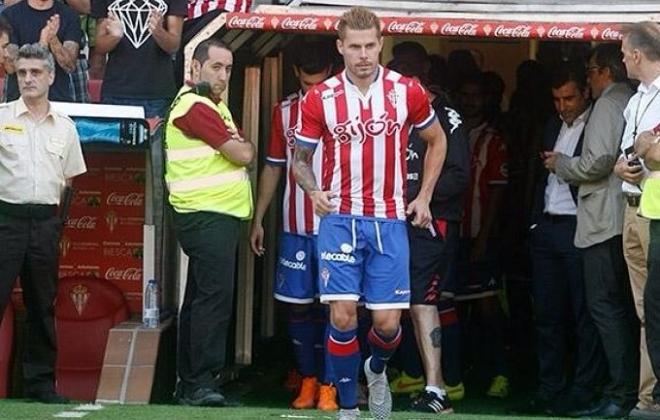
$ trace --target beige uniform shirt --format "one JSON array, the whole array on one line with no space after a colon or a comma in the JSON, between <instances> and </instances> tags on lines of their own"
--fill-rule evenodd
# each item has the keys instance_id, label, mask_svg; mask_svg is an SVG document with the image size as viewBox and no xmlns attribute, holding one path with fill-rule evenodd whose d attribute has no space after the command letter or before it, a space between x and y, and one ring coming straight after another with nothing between
<instances>
[{"instance_id":1,"label":"beige uniform shirt","mask_svg":"<svg viewBox=\"0 0 660 420\"><path fill-rule=\"evenodd\" d=\"M37 122L33 121L23 100L20 99L0 106L0 200L17 204L59 204L60 196L66 180L87 171L82 153L78 135L73 121L66 116L55 111L51 108L43 120Z\"/></svg>"}]
</instances>

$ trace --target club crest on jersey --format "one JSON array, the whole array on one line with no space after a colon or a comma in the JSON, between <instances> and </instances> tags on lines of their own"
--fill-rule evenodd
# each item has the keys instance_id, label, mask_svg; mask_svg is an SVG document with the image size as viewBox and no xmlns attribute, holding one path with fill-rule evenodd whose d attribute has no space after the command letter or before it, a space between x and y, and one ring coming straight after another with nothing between
<instances>
[{"instance_id":1,"label":"club crest on jersey","mask_svg":"<svg viewBox=\"0 0 660 420\"><path fill-rule=\"evenodd\" d=\"M401 129L401 124L396 121L389 118L387 113L383 113L380 117L370 118L363 122L359 116L337 124L332 130L333 139L341 143L345 143L354 142L363 143L367 137L375 137L383 134L390 135Z\"/></svg>"},{"instance_id":2,"label":"club crest on jersey","mask_svg":"<svg viewBox=\"0 0 660 420\"><path fill-rule=\"evenodd\" d=\"M284 134L285 136L286 142L288 147L292 149L295 147L296 140L295 139L295 133L298 128L297 124L296 126L286 129Z\"/></svg>"},{"instance_id":3,"label":"club crest on jersey","mask_svg":"<svg viewBox=\"0 0 660 420\"><path fill-rule=\"evenodd\" d=\"M390 103L393 107L396 107L397 101L399 97L399 96L395 90L393 89L391 89L386 95L387 98Z\"/></svg>"}]
</instances>

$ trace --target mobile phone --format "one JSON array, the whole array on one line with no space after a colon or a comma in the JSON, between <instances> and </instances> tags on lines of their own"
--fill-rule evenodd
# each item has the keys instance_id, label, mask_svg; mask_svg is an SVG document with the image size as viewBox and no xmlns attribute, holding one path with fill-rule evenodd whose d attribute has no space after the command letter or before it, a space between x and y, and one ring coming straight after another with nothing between
<instances>
[{"instance_id":1,"label":"mobile phone","mask_svg":"<svg viewBox=\"0 0 660 420\"><path fill-rule=\"evenodd\" d=\"M627 147L624 151L625 156L628 161L627 164L630 167L640 167L640 170L642 165L641 162L637 156L635 156L634 151L634 146Z\"/></svg>"}]
</instances>

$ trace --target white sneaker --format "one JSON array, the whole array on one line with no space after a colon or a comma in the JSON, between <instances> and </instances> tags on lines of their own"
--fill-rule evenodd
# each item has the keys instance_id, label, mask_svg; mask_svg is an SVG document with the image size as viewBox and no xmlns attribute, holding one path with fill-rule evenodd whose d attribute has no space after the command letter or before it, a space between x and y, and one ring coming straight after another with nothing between
<instances>
[{"instance_id":1,"label":"white sneaker","mask_svg":"<svg viewBox=\"0 0 660 420\"><path fill-rule=\"evenodd\" d=\"M379 374L372 372L370 368L370 364L371 356L365 361L364 370L369 390L368 404L370 412L376 420L382 420L387 419L390 417L392 409L392 398L387 377L385 371Z\"/></svg>"},{"instance_id":2,"label":"white sneaker","mask_svg":"<svg viewBox=\"0 0 660 420\"><path fill-rule=\"evenodd\" d=\"M358 408L353 408L355 409L340 409L338 413L337 419L340 420L354 420L359 418L360 414L360 412Z\"/></svg>"}]
</instances>

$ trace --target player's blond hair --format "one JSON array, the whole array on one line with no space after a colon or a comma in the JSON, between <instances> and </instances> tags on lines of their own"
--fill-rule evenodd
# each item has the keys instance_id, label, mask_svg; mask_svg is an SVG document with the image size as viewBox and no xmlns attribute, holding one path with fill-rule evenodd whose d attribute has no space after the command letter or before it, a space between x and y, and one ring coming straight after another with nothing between
<instances>
[{"instance_id":1,"label":"player's blond hair","mask_svg":"<svg viewBox=\"0 0 660 420\"><path fill-rule=\"evenodd\" d=\"M356 6L345 12L340 18L337 28L339 38L343 40L345 36L346 29L359 30L368 30L372 28L376 29L378 38L381 38L381 31L380 20L373 12L366 8L358 6Z\"/></svg>"}]
</instances>

